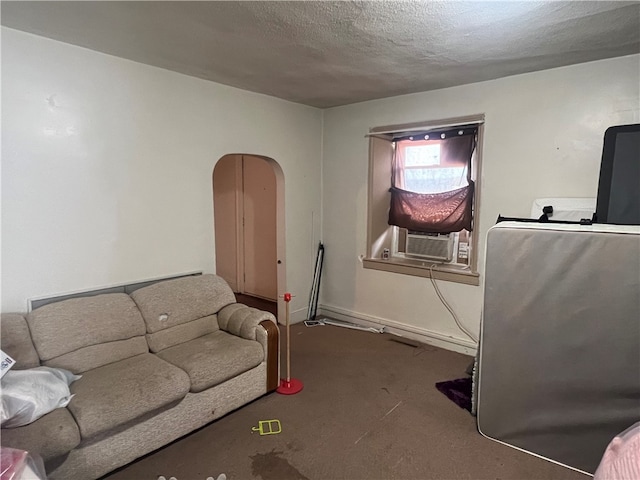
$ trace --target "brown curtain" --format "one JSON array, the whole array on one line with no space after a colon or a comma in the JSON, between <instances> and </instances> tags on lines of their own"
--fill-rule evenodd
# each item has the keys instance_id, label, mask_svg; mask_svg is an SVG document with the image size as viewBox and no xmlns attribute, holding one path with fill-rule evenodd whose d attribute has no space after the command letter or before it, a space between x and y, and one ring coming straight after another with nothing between
<instances>
[{"instance_id":1,"label":"brown curtain","mask_svg":"<svg viewBox=\"0 0 640 480\"><path fill-rule=\"evenodd\" d=\"M441 151L441 164L458 165L466 166L468 185L448 192L425 194L404 190L404 159L399 155L395 155L393 160L390 210L388 224L416 231L430 233L449 233L464 230L472 231L474 184L471 178L471 160L476 144L477 128L461 130L453 130L437 132L437 136L444 134L445 138L440 141ZM402 139L421 141L424 136L417 135ZM396 147L396 152L402 150Z\"/></svg>"},{"instance_id":2,"label":"brown curtain","mask_svg":"<svg viewBox=\"0 0 640 480\"><path fill-rule=\"evenodd\" d=\"M472 203L474 188L472 180L469 185L453 191L434 194L423 194L411 192L393 187L391 189L391 199L389 215L389 224L415 231L430 233L449 233L464 230L472 231Z\"/></svg>"}]
</instances>

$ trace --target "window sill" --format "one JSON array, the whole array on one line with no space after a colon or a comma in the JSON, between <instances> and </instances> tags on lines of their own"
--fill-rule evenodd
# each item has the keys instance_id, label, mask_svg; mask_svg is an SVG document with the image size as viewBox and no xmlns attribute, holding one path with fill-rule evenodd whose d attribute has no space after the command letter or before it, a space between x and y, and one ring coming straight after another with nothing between
<instances>
[{"instance_id":1,"label":"window sill","mask_svg":"<svg viewBox=\"0 0 640 480\"><path fill-rule=\"evenodd\" d=\"M422 277L430 278L433 270L433 277L438 280L448 281L470 285L478 286L480 283L479 274L466 268L449 265L437 265L432 268L433 263L426 260L420 260L397 257L393 257L389 259L369 258L362 259L364 268Z\"/></svg>"}]
</instances>

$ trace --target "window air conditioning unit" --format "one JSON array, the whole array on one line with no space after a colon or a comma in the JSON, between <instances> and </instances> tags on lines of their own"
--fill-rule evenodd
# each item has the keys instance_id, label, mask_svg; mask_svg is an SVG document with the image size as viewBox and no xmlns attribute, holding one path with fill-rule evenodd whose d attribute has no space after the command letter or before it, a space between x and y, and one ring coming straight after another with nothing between
<instances>
[{"instance_id":1,"label":"window air conditioning unit","mask_svg":"<svg viewBox=\"0 0 640 480\"><path fill-rule=\"evenodd\" d=\"M413 257L417 257L445 262L451 262L453 255L454 240L453 235L447 234L408 233L407 236L406 250L405 255Z\"/></svg>"}]
</instances>

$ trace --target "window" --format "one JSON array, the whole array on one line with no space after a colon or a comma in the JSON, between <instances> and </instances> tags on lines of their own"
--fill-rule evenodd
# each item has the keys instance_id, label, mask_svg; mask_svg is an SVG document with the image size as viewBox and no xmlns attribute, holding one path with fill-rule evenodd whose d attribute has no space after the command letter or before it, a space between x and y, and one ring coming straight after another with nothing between
<instances>
[{"instance_id":1,"label":"window","mask_svg":"<svg viewBox=\"0 0 640 480\"><path fill-rule=\"evenodd\" d=\"M419 142L401 141L396 144L396 151L404 157L404 188L409 191L420 193L437 193L449 191L466 185L465 166L455 166L443 165L440 158L441 146L438 141L423 141Z\"/></svg>"},{"instance_id":2,"label":"window","mask_svg":"<svg viewBox=\"0 0 640 480\"><path fill-rule=\"evenodd\" d=\"M480 164L483 124L483 115L418 124L373 128L370 133L368 248L364 267L421 276L433 276L437 278L471 284L479 284L476 256L477 237L473 234L477 227L479 188L478 183Z\"/></svg>"}]
</instances>

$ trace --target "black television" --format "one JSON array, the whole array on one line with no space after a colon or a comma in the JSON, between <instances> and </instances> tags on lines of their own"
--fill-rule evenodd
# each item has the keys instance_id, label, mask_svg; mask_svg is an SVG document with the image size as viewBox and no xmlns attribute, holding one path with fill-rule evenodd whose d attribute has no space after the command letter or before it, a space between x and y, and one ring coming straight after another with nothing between
<instances>
[{"instance_id":1,"label":"black television","mask_svg":"<svg viewBox=\"0 0 640 480\"><path fill-rule=\"evenodd\" d=\"M593 217L593 223L628 225L640 225L640 124L611 126L605 131L599 179L595 213Z\"/></svg>"}]
</instances>

